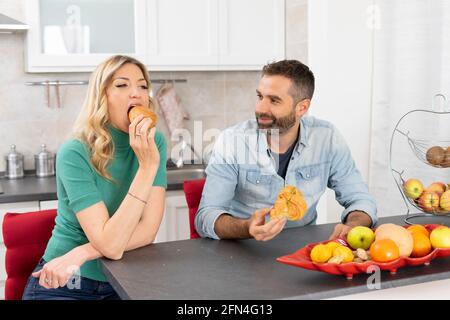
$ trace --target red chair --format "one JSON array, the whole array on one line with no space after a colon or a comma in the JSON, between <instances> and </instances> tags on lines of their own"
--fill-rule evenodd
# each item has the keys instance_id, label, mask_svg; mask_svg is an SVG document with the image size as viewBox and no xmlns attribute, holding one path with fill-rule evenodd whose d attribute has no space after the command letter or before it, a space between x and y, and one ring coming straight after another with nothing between
<instances>
[{"instance_id":1,"label":"red chair","mask_svg":"<svg viewBox=\"0 0 450 320\"><path fill-rule=\"evenodd\" d=\"M3 235L6 252L5 262L7 277L5 285L5 300L21 300L27 280L43 255L52 232L55 223L56 209L26 213L7 213L4 217L3 226Z\"/></svg>"},{"instance_id":2,"label":"red chair","mask_svg":"<svg viewBox=\"0 0 450 320\"><path fill-rule=\"evenodd\" d=\"M199 179L197 180L189 180L184 182L183 187L185 195L189 210L190 237L192 239L201 238L196 231L194 221L199 205L201 198L204 185L206 180L204 179Z\"/></svg>"}]
</instances>

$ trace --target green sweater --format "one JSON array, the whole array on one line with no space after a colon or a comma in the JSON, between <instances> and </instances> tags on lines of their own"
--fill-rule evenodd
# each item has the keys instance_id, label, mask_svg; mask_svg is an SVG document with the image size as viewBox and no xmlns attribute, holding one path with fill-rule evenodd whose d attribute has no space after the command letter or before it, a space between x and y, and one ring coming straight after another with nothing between
<instances>
[{"instance_id":1,"label":"green sweater","mask_svg":"<svg viewBox=\"0 0 450 320\"><path fill-rule=\"evenodd\" d=\"M129 135L109 125L109 131L112 137L114 145L114 156L107 169L112 176L114 182L109 181L98 174L94 169L90 160L90 153L86 145L78 140L70 140L63 144L58 152L56 160L56 175L58 206L56 223L43 258L47 262L66 253L75 248L89 242L75 214L103 200L110 217L114 214L125 197L138 168L138 160L129 143ZM160 165L152 185L167 188L166 165L166 142L164 137L160 132L156 132L155 141L160 153ZM80 269L80 276L99 281L107 281L100 267L98 259L86 262Z\"/></svg>"}]
</instances>

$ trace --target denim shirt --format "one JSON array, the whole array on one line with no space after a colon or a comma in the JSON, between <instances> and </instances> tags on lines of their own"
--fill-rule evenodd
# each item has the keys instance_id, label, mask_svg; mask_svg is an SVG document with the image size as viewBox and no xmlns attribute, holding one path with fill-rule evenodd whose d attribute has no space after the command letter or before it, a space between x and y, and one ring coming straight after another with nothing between
<instances>
[{"instance_id":1,"label":"denim shirt","mask_svg":"<svg viewBox=\"0 0 450 320\"><path fill-rule=\"evenodd\" d=\"M366 212L371 218L374 225L377 221L375 198L368 193L368 188L355 164L350 151L343 138L331 123L312 117L303 117L300 121L300 136L289 163L285 180L276 173L276 164L267 143L267 136L265 130L258 130L256 120L249 120L227 129L222 132L217 139L206 170L207 177L199 207L195 220L195 227L200 236L219 239L214 230L214 223L220 215L226 213L238 218L249 218L257 209L272 207L280 190L287 185L293 185L302 191L308 206L307 214L300 221L288 221L284 227L291 227L315 224L317 217L316 207L320 197L328 187L335 191L337 201L345 208L341 215L342 223L350 212L357 210Z\"/></svg>"}]
</instances>

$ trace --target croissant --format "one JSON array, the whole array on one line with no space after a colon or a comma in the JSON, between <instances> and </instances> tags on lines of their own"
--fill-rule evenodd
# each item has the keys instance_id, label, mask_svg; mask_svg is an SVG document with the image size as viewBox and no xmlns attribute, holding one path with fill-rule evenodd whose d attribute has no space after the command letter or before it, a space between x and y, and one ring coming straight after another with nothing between
<instances>
[{"instance_id":1,"label":"croissant","mask_svg":"<svg viewBox=\"0 0 450 320\"><path fill-rule=\"evenodd\" d=\"M144 115L144 118L150 118L152 121L150 128L156 126L157 121L157 117L155 113L150 109L146 107L142 106L135 106L128 110L128 116L131 123L137 116L141 114Z\"/></svg>"},{"instance_id":2,"label":"croissant","mask_svg":"<svg viewBox=\"0 0 450 320\"><path fill-rule=\"evenodd\" d=\"M295 221L303 218L307 211L307 204L301 191L294 186L288 185L281 190L278 195L274 205L270 213L270 218L281 217L285 217L289 220Z\"/></svg>"}]
</instances>

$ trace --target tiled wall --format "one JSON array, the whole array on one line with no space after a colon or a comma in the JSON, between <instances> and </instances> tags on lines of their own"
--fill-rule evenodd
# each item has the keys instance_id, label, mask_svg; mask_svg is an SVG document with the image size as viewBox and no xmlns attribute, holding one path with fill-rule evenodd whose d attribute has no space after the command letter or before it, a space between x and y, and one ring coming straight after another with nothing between
<instances>
[{"instance_id":1,"label":"tiled wall","mask_svg":"<svg viewBox=\"0 0 450 320\"><path fill-rule=\"evenodd\" d=\"M50 151L55 152L70 132L73 123L80 110L86 91L86 86L67 86L61 87L62 108L57 109L54 100L51 108L47 107L45 88L40 86L35 87L25 86L26 81L57 80L86 80L89 75L85 73L47 74L28 74L24 72L24 34L0 34L0 171L5 171L5 162L3 156L8 153L11 144L17 144L17 150L25 155L25 169L34 169L34 160L33 155L39 152L41 144L45 143ZM229 126L254 116L255 91L259 78L259 71L225 72L155 72L150 74L153 79L170 78L179 78L186 79L187 83L176 84L176 90L181 98L182 103L191 115L191 119L185 122L185 127L193 132L195 120L202 121L203 130L211 128L223 129ZM307 62L307 0L286 0L286 57ZM24 0L4 0L0 5L0 12L24 22ZM167 135L167 127L162 120L157 127ZM154 85L155 93L160 85Z\"/></svg>"}]
</instances>

